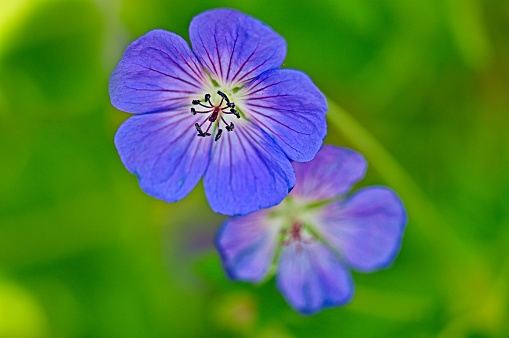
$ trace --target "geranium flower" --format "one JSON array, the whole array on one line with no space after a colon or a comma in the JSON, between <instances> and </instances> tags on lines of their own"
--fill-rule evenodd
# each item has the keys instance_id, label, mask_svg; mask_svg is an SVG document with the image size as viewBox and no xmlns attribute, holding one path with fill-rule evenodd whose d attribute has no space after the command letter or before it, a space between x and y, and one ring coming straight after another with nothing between
<instances>
[{"instance_id":1,"label":"geranium flower","mask_svg":"<svg viewBox=\"0 0 509 338\"><path fill-rule=\"evenodd\" d=\"M128 170L138 176L140 186L147 194L169 202L180 200L188 194L203 176L206 196L213 210L222 214L239 215L278 204L295 184L295 175L290 161L310 161L320 148L326 133L325 113L327 109L325 98L308 77L302 72L280 68L286 55L286 41L262 22L235 10L219 9L202 13L192 20L189 31L192 48L179 35L161 30L153 30L130 44L111 76L109 88L112 105L121 110L136 114L121 125L115 137L115 143L122 161Z\"/></svg>"},{"instance_id":2,"label":"geranium flower","mask_svg":"<svg viewBox=\"0 0 509 338\"><path fill-rule=\"evenodd\" d=\"M293 163L297 178L297 184L290 194L280 205L244 216L230 218L222 226L217 234L216 245L230 279L254 282L259 282L266 278L272 265L276 267L277 287L291 306L301 313L310 314L325 308L344 304L351 299L354 287L348 268L364 272L369 272L389 266L397 256L406 222L406 213L400 200L392 190L384 187L366 187L349 196L344 196L364 175L367 167L366 162L360 154L348 149L325 145L310 163Z\"/></svg>"}]
</instances>

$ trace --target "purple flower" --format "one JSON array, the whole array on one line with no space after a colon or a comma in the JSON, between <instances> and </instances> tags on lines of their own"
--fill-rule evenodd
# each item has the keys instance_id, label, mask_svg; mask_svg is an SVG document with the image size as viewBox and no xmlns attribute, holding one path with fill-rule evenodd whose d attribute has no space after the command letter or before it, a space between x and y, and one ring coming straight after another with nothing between
<instances>
[{"instance_id":1,"label":"purple flower","mask_svg":"<svg viewBox=\"0 0 509 338\"><path fill-rule=\"evenodd\" d=\"M302 72L280 68L286 55L286 41L262 22L235 10L219 9L202 13L192 20L189 31L192 48L179 35L161 30L151 31L129 45L110 78L109 89L112 104L118 109L135 114L120 127L115 137L115 143L122 161L128 170L138 176L140 186L147 194L169 202L180 200L188 194L203 176L206 195L213 210L222 214L240 215L278 204L295 184L295 175L290 161L309 161L316 155L326 134L325 113L327 109L325 98L308 77Z\"/></svg>"},{"instance_id":2,"label":"purple flower","mask_svg":"<svg viewBox=\"0 0 509 338\"><path fill-rule=\"evenodd\" d=\"M362 155L351 150L325 145L310 163L293 163L297 178L297 184L290 194L280 205L244 216L230 218L221 227L215 240L228 276L235 280L259 282L266 278L274 262L277 269L277 286L290 305L301 313L310 314L325 308L344 304L351 299L354 287L348 268L364 272L370 272L390 265L399 251L403 232L406 224L406 213L400 200L392 190L384 187L366 187L349 196L344 195L364 176L367 165Z\"/></svg>"}]
</instances>

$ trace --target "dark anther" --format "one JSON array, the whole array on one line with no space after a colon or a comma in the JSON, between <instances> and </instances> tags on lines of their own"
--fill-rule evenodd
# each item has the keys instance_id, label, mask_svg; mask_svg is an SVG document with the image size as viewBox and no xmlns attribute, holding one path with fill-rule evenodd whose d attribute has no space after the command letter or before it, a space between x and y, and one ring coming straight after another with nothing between
<instances>
[{"instance_id":1,"label":"dark anther","mask_svg":"<svg viewBox=\"0 0 509 338\"><path fill-rule=\"evenodd\" d=\"M215 137L215 141L218 141L220 138L222 134L222 129L219 129L218 132Z\"/></svg>"},{"instance_id":2,"label":"dark anther","mask_svg":"<svg viewBox=\"0 0 509 338\"><path fill-rule=\"evenodd\" d=\"M207 108L203 111L197 109L193 107L190 108L192 114L195 115L199 113L202 114L208 114L206 120L201 123L195 123L195 127L198 133L197 136L200 137L212 136L212 129L217 131L214 137L215 141L217 141L222 137L223 131L221 128L221 123L225 123L223 124L228 133L234 130L234 123L226 121L225 116L231 114L240 119L241 117L239 112L235 109L236 107L235 103L230 101L227 95L223 92L218 90L217 93L221 97L220 102L212 103L212 95L208 93L204 93L204 100L192 100L192 104ZM203 124L207 124L203 129L202 128Z\"/></svg>"},{"instance_id":3,"label":"dark anther","mask_svg":"<svg viewBox=\"0 0 509 338\"><path fill-rule=\"evenodd\" d=\"M197 123L195 123L196 130L198 131L198 136L200 137L204 137L212 135L208 133L204 133L201 128L199 124Z\"/></svg>"},{"instance_id":4,"label":"dark anther","mask_svg":"<svg viewBox=\"0 0 509 338\"><path fill-rule=\"evenodd\" d=\"M240 115L236 110L232 108L231 110L230 108L230 112L235 115L239 120L241 116Z\"/></svg>"},{"instance_id":5,"label":"dark anther","mask_svg":"<svg viewBox=\"0 0 509 338\"><path fill-rule=\"evenodd\" d=\"M227 105L231 104L230 103L229 99L228 98L223 92L219 91L216 93L220 96L226 101Z\"/></svg>"}]
</instances>

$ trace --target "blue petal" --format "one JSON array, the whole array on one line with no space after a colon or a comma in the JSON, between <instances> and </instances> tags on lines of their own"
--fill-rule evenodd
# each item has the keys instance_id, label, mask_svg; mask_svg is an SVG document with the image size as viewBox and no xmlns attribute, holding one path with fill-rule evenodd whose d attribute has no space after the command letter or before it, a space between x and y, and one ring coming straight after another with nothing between
<instances>
[{"instance_id":1,"label":"blue petal","mask_svg":"<svg viewBox=\"0 0 509 338\"><path fill-rule=\"evenodd\" d=\"M316 223L316 228L330 245L340 253L345 262L357 270L367 272L386 267L392 263L400 249L403 234L407 219L405 210L400 199L392 190L382 187L369 187L361 190L345 201L335 202L325 207L321 214L320 221Z\"/></svg>"},{"instance_id":2,"label":"blue petal","mask_svg":"<svg viewBox=\"0 0 509 338\"><path fill-rule=\"evenodd\" d=\"M121 125L115 137L115 143L122 161L128 170L138 176L140 185L143 191L152 196L170 202L180 200L190 192L198 182L206 169L210 155L211 139L197 137L194 125L197 119L186 110L178 112L137 115L131 117Z\"/></svg>"},{"instance_id":3,"label":"blue petal","mask_svg":"<svg viewBox=\"0 0 509 338\"><path fill-rule=\"evenodd\" d=\"M309 162L316 154L320 148L327 131L325 115L328 107L324 96L313 83L308 76L301 72L293 70L277 69L263 73L248 84L238 94L243 100L242 109L247 118L271 135L274 140L283 150L292 161Z\"/></svg>"},{"instance_id":4,"label":"blue petal","mask_svg":"<svg viewBox=\"0 0 509 338\"><path fill-rule=\"evenodd\" d=\"M241 280L253 282L259 282L265 277L272 263L274 256L281 226L268 218L266 211L259 211L248 215L231 218L224 223L220 229L216 238L216 246L221 256L223 264L230 278L237 280Z\"/></svg>"},{"instance_id":5,"label":"blue petal","mask_svg":"<svg viewBox=\"0 0 509 338\"><path fill-rule=\"evenodd\" d=\"M310 201L317 201L332 198L347 193L353 185L364 177L367 167L366 161L362 155L354 151L344 148L337 147L329 145L325 145L318 153L312 161L305 163L293 163L297 179L297 183L291 194L300 199Z\"/></svg>"},{"instance_id":6,"label":"blue petal","mask_svg":"<svg viewBox=\"0 0 509 338\"><path fill-rule=\"evenodd\" d=\"M211 208L216 212L229 215L243 215L264 208L273 206L281 202L295 183L295 177L290 161L280 149L268 136L249 123L237 124L233 131L225 134L220 140L214 143L210 163L204 177L205 192Z\"/></svg>"},{"instance_id":7,"label":"blue petal","mask_svg":"<svg viewBox=\"0 0 509 338\"><path fill-rule=\"evenodd\" d=\"M109 91L112 104L118 109L132 113L142 113L166 111L185 106L190 107L192 99L200 99L204 91L204 84L208 81L207 76L197 59L185 41L179 36L173 33L161 30L153 30L131 43L127 48L122 58L112 74L109 83Z\"/></svg>"},{"instance_id":8,"label":"blue petal","mask_svg":"<svg viewBox=\"0 0 509 338\"><path fill-rule=\"evenodd\" d=\"M202 63L213 77L224 86L234 87L246 82L269 69L281 67L286 54L286 43L284 39L263 23L238 11L229 9L217 9L202 13L194 18L190 24L189 33L193 49Z\"/></svg>"},{"instance_id":9,"label":"blue petal","mask_svg":"<svg viewBox=\"0 0 509 338\"><path fill-rule=\"evenodd\" d=\"M315 241L308 243L294 242L283 248L278 266L277 284L280 291L293 308L304 314L311 314L326 308L345 304L352 298L354 286L349 273L329 249L319 242Z\"/></svg>"}]
</instances>

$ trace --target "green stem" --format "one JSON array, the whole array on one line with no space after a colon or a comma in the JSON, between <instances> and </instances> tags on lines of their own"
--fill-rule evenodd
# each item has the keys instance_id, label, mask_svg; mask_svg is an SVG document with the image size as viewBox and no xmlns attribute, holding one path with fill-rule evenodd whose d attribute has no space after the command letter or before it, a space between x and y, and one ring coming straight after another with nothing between
<instances>
[{"instance_id":1,"label":"green stem","mask_svg":"<svg viewBox=\"0 0 509 338\"><path fill-rule=\"evenodd\" d=\"M483 250L466 241L456 232L458 228L452 227L450 223L443 218L430 200L413 179L380 143L349 114L333 101L328 100L329 110L327 116L331 126L338 130L355 147L363 153L380 175L401 197L408 211L410 227L408 231L415 230L426 239L430 247L430 252L434 253L442 269L441 287L445 287L445 291L448 296L448 304L451 320L442 333L455 332L467 332L478 323L485 323L486 316L485 312L489 310L494 319L487 323L492 331L500 327L507 309L503 306L509 294L506 290L507 281L509 277L509 255L498 275L490 270L489 258Z\"/></svg>"},{"instance_id":2,"label":"green stem","mask_svg":"<svg viewBox=\"0 0 509 338\"><path fill-rule=\"evenodd\" d=\"M410 222L428 241L433 248L439 250L442 257L451 259L455 255L454 263L458 263L458 259L471 262L475 261L476 257L471 250L442 217L428 198L412 178L404 169L378 141L350 115L338 105L329 99L328 101L329 109L327 116L330 124L343 134L343 136L362 152L384 180L400 194L408 211Z\"/></svg>"}]
</instances>

